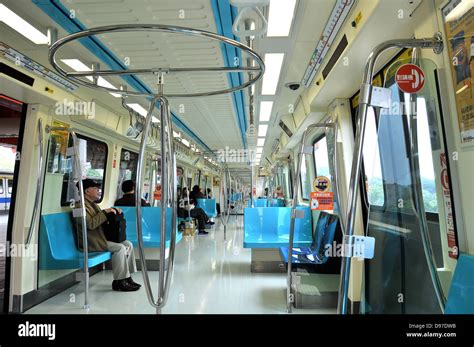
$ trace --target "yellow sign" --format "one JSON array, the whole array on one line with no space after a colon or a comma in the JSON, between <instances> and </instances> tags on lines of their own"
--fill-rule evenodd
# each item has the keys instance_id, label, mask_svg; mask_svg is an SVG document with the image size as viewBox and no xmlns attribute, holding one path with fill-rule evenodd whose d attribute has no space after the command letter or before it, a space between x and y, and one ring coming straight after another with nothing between
<instances>
[{"instance_id":1,"label":"yellow sign","mask_svg":"<svg viewBox=\"0 0 474 347\"><path fill-rule=\"evenodd\" d=\"M51 132L51 136L54 137L55 141L58 151L61 155L66 156L69 138L69 133L68 131L60 130L56 130ZM68 128L71 126L68 124L60 121L54 120L53 119L52 126L53 127L59 127Z\"/></svg>"},{"instance_id":2,"label":"yellow sign","mask_svg":"<svg viewBox=\"0 0 474 347\"><path fill-rule=\"evenodd\" d=\"M455 15L453 10L458 3L452 0L443 10L443 14L445 18L445 28L447 39L447 44L446 44L451 62L451 69L456 101L457 113L462 143L470 143L474 144L474 98L473 91L474 63L474 36L473 32L474 24L474 8L472 7L463 14Z\"/></svg>"},{"instance_id":3,"label":"yellow sign","mask_svg":"<svg viewBox=\"0 0 474 347\"><path fill-rule=\"evenodd\" d=\"M313 182L313 191L318 193L322 193L330 191L331 183L330 179L324 176L317 176Z\"/></svg>"},{"instance_id":4,"label":"yellow sign","mask_svg":"<svg viewBox=\"0 0 474 347\"><path fill-rule=\"evenodd\" d=\"M358 25L362 18L362 12L359 12L357 16L354 21L356 25Z\"/></svg>"}]
</instances>

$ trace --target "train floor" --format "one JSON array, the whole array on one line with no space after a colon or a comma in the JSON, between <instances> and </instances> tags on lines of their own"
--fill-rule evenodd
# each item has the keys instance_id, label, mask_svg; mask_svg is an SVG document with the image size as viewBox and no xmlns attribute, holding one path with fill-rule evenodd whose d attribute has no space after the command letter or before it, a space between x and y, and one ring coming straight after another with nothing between
<instances>
[{"instance_id":1,"label":"train floor","mask_svg":"<svg viewBox=\"0 0 474 347\"><path fill-rule=\"evenodd\" d=\"M176 246L175 269L167 303L161 313L177 314L281 314L286 312L286 275L282 273L250 273L251 251L243 248L243 216L231 216L228 223L226 241L224 241L224 229L218 217L215 225L208 229L209 234L183 238ZM32 308L25 313L36 314L78 314L85 313L108 314L153 314L156 310L149 304L144 286L137 292L116 292L111 289L112 273L109 269L93 275L90 281L90 311L82 309L84 297L84 284L80 283ZM335 309L327 309L313 310L294 310L295 313L322 314L336 313ZM158 271L150 271L150 278L155 297L158 284ZM138 272L133 275L135 281L143 285L142 273Z\"/></svg>"}]
</instances>

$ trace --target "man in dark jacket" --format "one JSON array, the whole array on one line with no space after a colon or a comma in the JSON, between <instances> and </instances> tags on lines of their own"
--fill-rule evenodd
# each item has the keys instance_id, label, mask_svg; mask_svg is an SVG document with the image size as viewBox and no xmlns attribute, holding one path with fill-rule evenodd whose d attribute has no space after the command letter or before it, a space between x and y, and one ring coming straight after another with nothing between
<instances>
[{"instance_id":1,"label":"man in dark jacket","mask_svg":"<svg viewBox=\"0 0 474 347\"><path fill-rule=\"evenodd\" d=\"M122 183L122 184L121 188L124 194L122 198L116 200L114 206L136 206L135 186L135 182L131 180L127 180ZM141 203L142 207L148 207L151 205L144 200L145 199L141 199Z\"/></svg>"},{"instance_id":2,"label":"man in dark jacket","mask_svg":"<svg viewBox=\"0 0 474 347\"><path fill-rule=\"evenodd\" d=\"M140 285L134 282L131 277L130 272L137 272L135 260L133 245L130 241L126 240L121 243L112 242L107 240L104 233L103 225L107 220L107 213L121 213L121 209L114 209L110 208L103 210L95 203L100 199L101 193L100 184L91 179L83 179L83 186L86 214L87 238L88 248L88 252L100 252L107 251L112 252L112 260L113 276L112 289L119 291L135 291L139 289ZM83 246L82 237L82 217L76 218L77 223L78 245L81 250ZM76 203L76 207L81 206Z\"/></svg>"}]
</instances>

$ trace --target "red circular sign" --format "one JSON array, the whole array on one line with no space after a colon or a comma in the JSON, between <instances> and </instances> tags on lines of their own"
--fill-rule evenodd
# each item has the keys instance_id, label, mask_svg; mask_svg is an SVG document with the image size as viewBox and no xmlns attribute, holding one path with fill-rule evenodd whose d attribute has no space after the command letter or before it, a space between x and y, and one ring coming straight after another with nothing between
<instances>
[{"instance_id":1,"label":"red circular sign","mask_svg":"<svg viewBox=\"0 0 474 347\"><path fill-rule=\"evenodd\" d=\"M422 90L424 86L425 82L425 76L423 70L417 66L413 64L405 64L400 67L397 71L395 76L396 82L400 90L404 92L409 94L416 93Z\"/></svg>"}]
</instances>

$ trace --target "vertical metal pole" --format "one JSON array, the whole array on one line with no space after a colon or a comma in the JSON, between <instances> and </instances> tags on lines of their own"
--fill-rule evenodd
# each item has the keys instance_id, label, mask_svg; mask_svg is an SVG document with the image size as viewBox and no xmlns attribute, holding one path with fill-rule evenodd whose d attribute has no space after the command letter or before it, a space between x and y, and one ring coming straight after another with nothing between
<instances>
[{"instance_id":1,"label":"vertical metal pole","mask_svg":"<svg viewBox=\"0 0 474 347\"><path fill-rule=\"evenodd\" d=\"M410 169L411 179L413 186L413 204L418 220L423 246L425 257L437 300L440 308L443 314L445 309L446 301L438 274L432 245L425 213L420 174L417 122L417 94L410 94L410 102L407 110L409 119L410 127ZM419 57L419 48L413 48L412 64L420 66Z\"/></svg>"},{"instance_id":2,"label":"vertical metal pole","mask_svg":"<svg viewBox=\"0 0 474 347\"><path fill-rule=\"evenodd\" d=\"M365 129L368 109L370 102L372 90L372 81L377 58L385 51L392 48L413 48L417 47L424 48L433 48L438 51L442 45L442 41L436 34L433 38L425 39L392 40L383 43L378 46L371 52L367 61L364 73L359 101L359 107L357 127L352 165L351 169L350 184L348 198L346 225L346 237L351 237L354 233L355 219L357 208L357 197L358 193L362 155L362 149L365 133ZM344 257L341 267L341 278L339 290L338 307L338 313L343 314L347 314L347 304L351 265L351 258Z\"/></svg>"},{"instance_id":3,"label":"vertical metal pole","mask_svg":"<svg viewBox=\"0 0 474 347\"><path fill-rule=\"evenodd\" d=\"M84 193L82 179L82 169L80 161L79 151L78 144L78 140L75 132L71 130L70 133L73 139L74 152L75 160L76 172L79 185L79 194L81 206L82 231L84 262L83 269L84 273L85 289L85 293L84 304L83 308L87 310L90 308L89 303L89 277L88 254L88 235L86 221L86 214Z\"/></svg>"},{"instance_id":4,"label":"vertical metal pole","mask_svg":"<svg viewBox=\"0 0 474 347\"><path fill-rule=\"evenodd\" d=\"M146 141L149 128L152 121L152 113L158 98L154 97L150 104L145 122L145 126L142 134L137 165L137 178L136 187L137 191L135 196L136 200L136 221L137 239L139 255L144 283L145 288L149 302L153 307L157 308L157 305L154 300L149 278L148 273L144 248L142 229L142 206L141 202L142 190L142 178L145 154L146 146ZM162 202L164 192L162 187ZM165 203L162 203L162 210Z\"/></svg>"},{"instance_id":5,"label":"vertical metal pole","mask_svg":"<svg viewBox=\"0 0 474 347\"><path fill-rule=\"evenodd\" d=\"M26 249L29 247L32 237L34 230L38 224L39 220L41 202L43 194L43 188L45 172L44 157L43 127L42 119L40 117L37 124L38 138L38 153L39 155L37 171L37 184L32 216L31 218L29 230L25 244Z\"/></svg>"}]
</instances>

